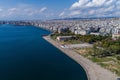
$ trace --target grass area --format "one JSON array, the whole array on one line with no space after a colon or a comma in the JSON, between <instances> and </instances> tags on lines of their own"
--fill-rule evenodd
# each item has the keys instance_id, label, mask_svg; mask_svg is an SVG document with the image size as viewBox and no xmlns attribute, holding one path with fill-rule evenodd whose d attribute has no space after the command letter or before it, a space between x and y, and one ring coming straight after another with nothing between
<instances>
[{"instance_id":1,"label":"grass area","mask_svg":"<svg viewBox=\"0 0 120 80\"><path fill-rule=\"evenodd\" d=\"M78 44L82 43L78 40L68 40L66 41L62 41L62 43L67 44Z\"/></svg>"},{"instance_id":2,"label":"grass area","mask_svg":"<svg viewBox=\"0 0 120 80\"><path fill-rule=\"evenodd\" d=\"M91 57L90 60L92 60L94 62L99 62L97 63L104 62L108 62L112 59L108 58L101 58Z\"/></svg>"},{"instance_id":3,"label":"grass area","mask_svg":"<svg viewBox=\"0 0 120 80\"><path fill-rule=\"evenodd\" d=\"M92 50L92 48L86 48L82 49L74 49L76 52L85 57L98 64L106 69L107 69L115 73L119 76L120 76L120 60L117 59L117 56L120 56L120 55L116 55L104 57L100 58L92 56L91 52Z\"/></svg>"},{"instance_id":4,"label":"grass area","mask_svg":"<svg viewBox=\"0 0 120 80\"><path fill-rule=\"evenodd\" d=\"M56 39L58 35L50 35L53 40L55 40Z\"/></svg>"},{"instance_id":5,"label":"grass area","mask_svg":"<svg viewBox=\"0 0 120 80\"><path fill-rule=\"evenodd\" d=\"M61 44L67 45L65 44L77 44L86 42L87 43L94 43L94 44L93 48L89 48L75 49L74 50L81 55L100 65L105 68L112 71L113 72L120 76L120 45L120 41L118 40L115 41L111 39L111 36L103 36L87 35L75 35L73 33L69 32L60 34L56 32L57 33L51 34L51 38L55 40L57 36L72 36L74 35L74 38L69 40L61 41L60 40ZM118 53L119 55L117 55Z\"/></svg>"}]
</instances>

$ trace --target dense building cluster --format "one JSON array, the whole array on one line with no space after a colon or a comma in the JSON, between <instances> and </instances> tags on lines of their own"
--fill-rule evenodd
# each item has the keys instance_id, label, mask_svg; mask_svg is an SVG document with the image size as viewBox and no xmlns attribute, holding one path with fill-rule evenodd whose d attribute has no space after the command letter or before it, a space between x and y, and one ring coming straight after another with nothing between
<instances>
[{"instance_id":1,"label":"dense building cluster","mask_svg":"<svg viewBox=\"0 0 120 80\"><path fill-rule=\"evenodd\" d=\"M60 33L65 32L63 31L69 30L75 34L79 34L84 35L88 34L97 35L104 35L102 36L107 35L113 35L113 38L116 38L120 36L120 18L112 18L108 19L101 19L85 20L58 20L46 21L37 23L33 23L33 25L41 27L52 31L56 31Z\"/></svg>"},{"instance_id":2,"label":"dense building cluster","mask_svg":"<svg viewBox=\"0 0 120 80\"><path fill-rule=\"evenodd\" d=\"M76 20L57 20L41 21L0 21L0 24L7 24L22 25L31 25L39 27L50 30L51 31L55 31L56 33L56 31L60 33L68 31L68 30L75 34L79 34L84 35L88 34L97 35L112 35L113 39L115 39L119 37L120 37L120 18L108 18L104 19L92 19Z\"/></svg>"}]
</instances>

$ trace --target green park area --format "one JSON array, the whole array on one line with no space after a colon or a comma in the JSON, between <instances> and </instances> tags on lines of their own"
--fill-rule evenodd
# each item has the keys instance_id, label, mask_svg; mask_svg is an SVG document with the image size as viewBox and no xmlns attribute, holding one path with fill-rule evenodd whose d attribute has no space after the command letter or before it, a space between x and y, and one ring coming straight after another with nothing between
<instances>
[{"instance_id":1,"label":"green park area","mask_svg":"<svg viewBox=\"0 0 120 80\"><path fill-rule=\"evenodd\" d=\"M70 32L65 32L67 33L58 34L60 33L55 33L50 36L54 39L56 39L57 36L73 36L73 38L69 40L62 41L62 44L64 41L64 44L75 44L86 43L93 44L93 47L91 48L76 48L72 49L74 50L81 55L89 59L105 68L112 71L113 72L120 76L120 38L116 40L113 40L111 36L107 36L95 35L77 35L73 34Z\"/></svg>"}]
</instances>

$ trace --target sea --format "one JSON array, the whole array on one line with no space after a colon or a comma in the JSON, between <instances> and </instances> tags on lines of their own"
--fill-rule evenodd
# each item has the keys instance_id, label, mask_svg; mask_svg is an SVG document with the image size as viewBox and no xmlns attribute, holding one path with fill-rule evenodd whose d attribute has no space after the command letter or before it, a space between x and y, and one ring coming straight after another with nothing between
<instances>
[{"instance_id":1,"label":"sea","mask_svg":"<svg viewBox=\"0 0 120 80\"><path fill-rule=\"evenodd\" d=\"M42 35L47 35L51 33L52 32L33 26L17 26L5 24L4 25L0 25L0 80L88 80L87 77L85 70L77 63L58 49L46 41L42 38Z\"/></svg>"}]
</instances>

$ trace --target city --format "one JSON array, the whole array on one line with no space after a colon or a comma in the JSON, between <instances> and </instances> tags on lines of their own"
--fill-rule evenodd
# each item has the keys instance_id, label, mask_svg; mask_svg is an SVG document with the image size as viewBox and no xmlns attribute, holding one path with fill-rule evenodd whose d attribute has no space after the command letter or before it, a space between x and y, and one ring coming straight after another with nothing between
<instances>
[{"instance_id":1,"label":"city","mask_svg":"<svg viewBox=\"0 0 120 80\"><path fill-rule=\"evenodd\" d=\"M0 0L0 80L120 80L120 5L120 0Z\"/></svg>"},{"instance_id":2,"label":"city","mask_svg":"<svg viewBox=\"0 0 120 80\"><path fill-rule=\"evenodd\" d=\"M55 20L39 21L1 21L0 24L7 24L20 25L24 25L22 26L28 25L32 25L37 27L41 27L41 28L49 30L53 32L57 32L56 31L60 33L64 32L65 30L69 30L75 34L88 35L86 34L97 35L103 35L101 36L111 35L113 39L117 39L116 38L120 37L120 18L111 18L101 19L97 18L99 19L92 19L88 20L90 19L86 20L88 19L82 20Z\"/></svg>"}]
</instances>

